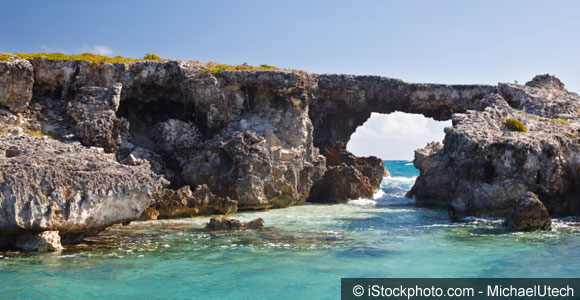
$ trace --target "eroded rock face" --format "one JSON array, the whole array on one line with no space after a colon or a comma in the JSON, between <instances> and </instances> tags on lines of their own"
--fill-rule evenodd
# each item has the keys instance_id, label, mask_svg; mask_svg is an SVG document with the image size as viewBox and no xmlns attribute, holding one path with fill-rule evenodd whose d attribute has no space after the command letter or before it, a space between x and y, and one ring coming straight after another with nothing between
<instances>
[{"instance_id":1,"label":"eroded rock face","mask_svg":"<svg viewBox=\"0 0 580 300\"><path fill-rule=\"evenodd\" d=\"M347 143L357 127L362 125L370 116L372 112L388 114L397 111L420 114L439 120L449 120L453 113L464 112L479 104L484 96L497 92L497 87L486 85L455 85L407 83L397 79L374 76L362 76L329 74L327 75L316 75L317 83L316 98L311 105L310 116L315 129L314 140L315 146L324 149L337 141Z\"/></svg>"},{"instance_id":2,"label":"eroded rock face","mask_svg":"<svg viewBox=\"0 0 580 300\"><path fill-rule=\"evenodd\" d=\"M529 192L524 196L520 197L515 201L513 210L511 214L507 216L506 223L509 227L519 231L547 230L551 229L551 220L550 215L544 205L535 194Z\"/></svg>"},{"instance_id":3,"label":"eroded rock face","mask_svg":"<svg viewBox=\"0 0 580 300\"><path fill-rule=\"evenodd\" d=\"M8 231L59 230L63 240L72 240L84 231L93 232L109 224L135 219L151 202L152 191L158 189L163 181L150 170L170 180L172 189L166 197L173 211L191 212L192 207L227 213L232 206L208 204L218 199L236 201L239 209L260 209L302 204L308 197L338 202L351 198L370 197L386 173L379 158L356 158L343 148L354 131L367 120L371 112L386 113L397 111L416 113L439 120L453 118L454 127L447 129L444 145L433 144L418 153L414 163L422 172L410 194L416 196L417 204L450 208L451 216L481 215L506 216L514 211L514 198L533 191L552 214L579 214L580 172L578 165L578 96L565 90L563 84L551 75L541 75L524 86L508 84L496 86L474 85L411 84L395 79L371 76L323 75L275 71L224 71L214 75L198 63L179 61L142 62L94 65L90 62L35 60L28 63L32 68L33 81L26 62L2 63L14 76L0 75L0 82L10 82L22 97L7 97L5 85L0 86L0 103L11 111L0 111L1 131L20 136L30 130L58 127L69 142L74 139L113 152L120 164L113 164L112 155L59 141L49 141L48 152L38 152L39 158L30 158L25 146L10 136L1 152L7 160L24 160L12 170L23 178L4 171L4 180L10 180L18 189L7 190L3 196L17 203L33 202L31 213L4 220L0 229ZM519 119L529 130L525 133L507 131L502 124L508 117ZM83 195L79 200L67 201L63 191L69 184ZM195 191L177 189L185 185L204 186L194 198ZM153 219L158 212L153 206L146 215ZM28 188L23 187L22 178L35 182ZM32 81L32 100L28 96Z\"/></svg>"},{"instance_id":4,"label":"eroded rock face","mask_svg":"<svg viewBox=\"0 0 580 300\"><path fill-rule=\"evenodd\" d=\"M198 215L225 214L223 215L231 214L237 211L237 201L227 198L218 197L213 194L206 185L200 185L192 192L189 186L184 186L177 190L165 189L162 194L161 199L144 212L140 219L142 220L192 217Z\"/></svg>"},{"instance_id":5,"label":"eroded rock face","mask_svg":"<svg viewBox=\"0 0 580 300\"><path fill-rule=\"evenodd\" d=\"M102 147L108 152L114 152L118 147L121 142L121 135L128 131L129 124L126 120L118 118L115 113L118 110L122 85L118 83L106 88L91 86L82 87L77 90L75 98L69 101L67 107L67 113L75 122L75 133L81 140L84 145Z\"/></svg>"},{"instance_id":6,"label":"eroded rock face","mask_svg":"<svg viewBox=\"0 0 580 300\"><path fill-rule=\"evenodd\" d=\"M33 79L33 69L31 64L26 60L14 59L7 61L0 61L0 104L14 112L23 112L32 97Z\"/></svg>"},{"instance_id":7,"label":"eroded rock face","mask_svg":"<svg viewBox=\"0 0 580 300\"><path fill-rule=\"evenodd\" d=\"M373 197L374 190L378 189L383 178L390 175L380 159L376 157L357 157L346 150L346 145L341 142L337 142L331 146L324 149L323 154L326 158L326 162L327 170L323 178L314 185L311 192L309 202L334 203L345 203L350 199L369 198Z\"/></svg>"},{"instance_id":8,"label":"eroded rock face","mask_svg":"<svg viewBox=\"0 0 580 300\"><path fill-rule=\"evenodd\" d=\"M275 72L226 72L215 78L206 76L191 79L185 83L189 95L194 101L201 117L205 120L205 135L212 135L200 147L198 151L187 160L182 160L182 175L186 183L190 185L206 184L211 190L219 196L236 199L240 209L258 209L274 207L284 207L303 203L308 197L311 187L322 175L325 169L324 159L313 145L313 128L308 115L308 104L312 96L301 86L303 78L295 73Z\"/></svg>"},{"instance_id":9,"label":"eroded rock face","mask_svg":"<svg viewBox=\"0 0 580 300\"><path fill-rule=\"evenodd\" d=\"M84 147L79 144L66 144L52 139L22 136L18 137L0 136L0 154L0 233L4 235L20 235L28 232L59 231L61 236L69 236L67 240L73 240L72 236L97 232L109 226L137 218L147 206L153 202L153 197L165 182L162 178L152 173L146 165L131 167L122 165L116 162L113 155ZM19 155L5 155L6 149L19 150Z\"/></svg>"},{"instance_id":10,"label":"eroded rock face","mask_svg":"<svg viewBox=\"0 0 580 300\"><path fill-rule=\"evenodd\" d=\"M429 143L425 148L416 150L415 153L414 163L415 167L419 169L421 174L417 179L412 189L407 193L407 197L415 196L416 205L422 207L427 207L447 209L451 198L450 189L452 182L455 178L448 167L450 163L449 155L445 152L441 143L437 142Z\"/></svg>"},{"instance_id":11,"label":"eroded rock face","mask_svg":"<svg viewBox=\"0 0 580 300\"><path fill-rule=\"evenodd\" d=\"M422 171L410 194L415 196L418 205L433 205L448 208L452 217L461 217L469 215L507 217L514 211L514 199L523 197L529 192L536 194L552 215L580 215L580 198L578 198L580 149L578 135L580 124L577 119L577 113L580 109L580 98L577 94L566 91L557 79L539 75L526 86L510 84L499 84L500 95L488 95L477 109L453 115L453 127L447 128L443 145L430 145L425 149L417 151L414 163ZM527 128L526 132L510 131L503 123L509 118L517 119ZM535 206L520 206L517 215L526 216L525 209L536 210Z\"/></svg>"},{"instance_id":12,"label":"eroded rock face","mask_svg":"<svg viewBox=\"0 0 580 300\"><path fill-rule=\"evenodd\" d=\"M28 233L20 235L16 238L15 245L14 243L15 248L25 251L35 251L42 252L55 251L59 251L63 249L61 242L60 236L58 231L46 231L39 233Z\"/></svg>"}]
</instances>

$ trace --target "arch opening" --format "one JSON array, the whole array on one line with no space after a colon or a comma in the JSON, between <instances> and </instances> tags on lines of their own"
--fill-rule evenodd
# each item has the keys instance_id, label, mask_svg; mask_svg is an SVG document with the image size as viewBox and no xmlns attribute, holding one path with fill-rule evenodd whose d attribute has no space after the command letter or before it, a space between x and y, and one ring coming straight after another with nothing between
<instances>
[{"instance_id":1,"label":"arch opening","mask_svg":"<svg viewBox=\"0 0 580 300\"><path fill-rule=\"evenodd\" d=\"M413 160L415 150L425 147L428 143L436 141L442 142L444 137L444 128L451 125L451 121L437 121L419 114L402 113L398 111L388 114L374 113L360 126L356 130L351 136L347 144L347 150L360 157L369 156L375 156L385 160L404 160L408 161Z\"/></svg>"}]
</instances>

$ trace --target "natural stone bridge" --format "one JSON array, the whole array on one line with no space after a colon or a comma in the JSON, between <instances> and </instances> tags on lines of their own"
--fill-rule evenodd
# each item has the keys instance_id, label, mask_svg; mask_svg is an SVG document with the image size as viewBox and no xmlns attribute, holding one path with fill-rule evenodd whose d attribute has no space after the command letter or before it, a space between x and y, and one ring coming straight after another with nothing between
<instances>
[{"instance_id":1,"label":"natural stone bridge","mask_svg":"<svg viewBox=\"0 0 580 300\"><path fill-rule=\"evenodd\" d=\"M2 115L0 142L6 153L0 160L4 181L0 182L0 211L5 221L0 223L0 232L7 234L55 230L68 239L98 231L112 224L136 219L147 207L146 218L185 216L216 213L230 213L238 209L258 209L284 207L305 202L340 202L359 197L371 197L387 172L378 158L358 158L346 151L345 146L353 132L369 118L372 112L389 113L396 111L419 114L439 120L453 119L454 128L446 129L445 145L433 144L417 152L415 163L422 173L410 194L416 196L417 204L448 208L453 218L469 215L510 217L517 228L549 228L549 214L580 215L578 170L579 152L577 114L580 110L578 95L567 92L555 77L540 76L526 86L507 84L496 86L472 85L412 84L395 79L373 76L325 75L278 71L233 71L209 72L202 63L179 61L152 61L95 65L86 61L14 60L0 63L0 104L10 110ZM104 174L114 174L113 178L130 178L137 171L148 180L123 186L110 182ZM527 129L527 133L509 131L502 123L508 118L518 119ZM47 147L30 133L49 130L56 139ZM102 158L88 164L71 164L73 157L96 157ZM78 140L85 146L101 147L112 155L69 144ZM24 182L11 174L35 174L35 180ZM83 182L77 182L67 174L83 173Z\"/></svg>"},{"instance_id":2,"label":"natural stone bridge","mask_svg":"<svg viewBox=\"0 0 580 300\"><path fill-rule=\"evenodd\" d=\"M317 87L314 93L315 97L310 106L309 115L314 125L315 146L323 148L336 142L347 143L356 128L364 123L373 112L387 114L397 111L418 114L438 120L450 120L453 113L464 112L480 104L483 97L490 94L497 93L497 87L486 85L454 85L406 83L398 79L375 76L329 75L316 75Z\"/></svg>"}]
</instances>

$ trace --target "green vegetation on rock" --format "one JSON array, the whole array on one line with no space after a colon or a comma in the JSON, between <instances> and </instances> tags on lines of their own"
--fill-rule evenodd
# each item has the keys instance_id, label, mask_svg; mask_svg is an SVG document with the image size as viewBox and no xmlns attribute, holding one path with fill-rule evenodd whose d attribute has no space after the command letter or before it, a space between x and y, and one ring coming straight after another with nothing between
<instances>
[{"instance_id":1,"label":"green vegetation on rock","mask_svg":"<svg viewBox=\"0 0 580 300\"><path fill-rule=\"evenodd\" d=\"M46 133L42 131L38 130L27 131L27 135L31 136L40 137L46 136L49 138L58 140L63 138L62 135L56 132L51 131Z\"/></svg>"},{"instance_id":2,"label":"green vegetation on rock","mask_svg":"<svg viewBox=\"0 0 580 300\"><path fill-rule=\"evenodd\" d=\"M525 132L527 131L526 127L518 120L513 118L509 118L505 121L503 122L503 126L512 131Z\"/></svg>"},{"instance_id":3,"label":"green vegetation on rock","mask_svg":"<svg viewBox=\"0 0 580 300\"><path fill-rule=\"evenodd\" d=\"M548 122L553 123L558 123L562 125L568 126L570 124L566 121L561 119L552 119Z\"/></svg>"},{"instance_id":4,"label":"green vegetation on rock","mask_svg":"<svg viewBox=\"0 0 580 300\"><path fill-rule=\"evenodd\" d=\"M43 59L50 60L73 61L88 61L99 65L103 63L121 63L130 62L141 61L144 59L136 59L119 56L110 57L102 55L89 53L77 54L50 53L49 53L14 53L12 54L24 59L28 60ZM9 54L3 54L0 58L7 56L6 60L13 55Z\"/></svg>"},{"instance_id":5,"label":"green vegetation on rock","mask_svg":"<svg viewBox=\"0 0 580 300\"><path fill-rule=\"evenodd\" d=\"M163 60L163 58L162 58L156 54L152 52L148 52L148 54L147 52L143 59L146 60Z\"/></svg>"}]
</instances>

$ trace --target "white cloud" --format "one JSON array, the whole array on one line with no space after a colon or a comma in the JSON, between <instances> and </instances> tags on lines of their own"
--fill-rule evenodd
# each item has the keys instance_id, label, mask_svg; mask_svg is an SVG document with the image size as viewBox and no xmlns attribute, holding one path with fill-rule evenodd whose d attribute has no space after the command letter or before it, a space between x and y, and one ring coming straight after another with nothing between
<instances>
[{"instance_id":1,"label":"white cloud","mask_svg":"<svg viewBox=\"0 0 580 300\"><path fill-rule=\"evenodd\" d=\"M106 46L102 45L95 45L91 47L89 44L84 44L81 52L86 52L98 54L103 55L111 55L113 52L114 51L110 48Z\"/></svg>"},{"instance_id":2,"label":"white cloud","mask_svg":"<svg viewBox=\"0 0 580 300\"><path fill-rule=\"evenodd\" d=\"M443 128L451 125L451 121L438 122L417 114L409 114L398 112L387 114L389 115L373 113L367 121L355 131L348 144L348 149L355 154L361 156L367 156L372 155L377 156L383 159L390 159L411 160L414 154L414 150L424 147L428 142L437 141L442 141L444 137Z\"/></svg>"}]
</instances>

